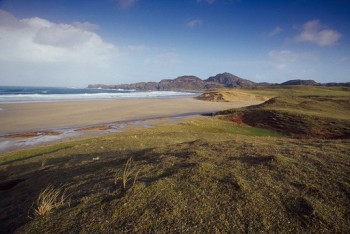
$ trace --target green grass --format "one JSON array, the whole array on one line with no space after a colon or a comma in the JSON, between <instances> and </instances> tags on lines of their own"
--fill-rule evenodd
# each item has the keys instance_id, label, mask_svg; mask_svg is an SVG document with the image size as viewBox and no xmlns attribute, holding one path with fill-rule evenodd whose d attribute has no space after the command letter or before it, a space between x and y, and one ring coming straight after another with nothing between
<instances>
[{"instance_id":1,"label":"green grass","mask_svg":"<svg viewBox=\"0 0 350 234\"><path fill-rule=\"evenodd\" d=\"M248 88L242 89L248 93L258 95L269 97L286 96L286 95L293 96L317 96L340 97L350 97L350 87L331 87L309 86L277 86L275 87L268 87Z\"/></svg>"},{"instance_id":2,"label":"green grass","mask_svg":"<svg viewBox=\"0 0 350 234\"><path fill-rule=\"evenodd\" d=\"M0 190L0 206L5 212L0 212L0 229L8 233L128 233L255 233L259 232L280 233L350 233L350 162L349 157L350 139L292 138L285 134L262 128L253 127L243 123L236 123L226 120L227 116L222 116L202 117L178 124L162 126L84 140L67 142L34 150L29 150L1 155L0 175L1 181L15 181L19 183L10 189ZM45 215L29 219L28 214L41 191L50 184L56 188L64 187L70 195L70 206L60 206ZM258 110L281 113L266 104L255 107L242 109L238 112ZM292 107L293 102L298 102L298 98L288 102L289 108L281 118L286 119L298 114ZM125 186L120 183L126 171ZM315 116L304 111L303 116ZM117 175L118 183L114 183ZM339 121L343 118L334 118Z\"/></svg>"},{"instance_id":3,"label":"green grass","mask_svg":"<svg viewBox=\"0 0 350 234\"><path fill-rule=\"evenodd\" d=\"M286 134L299 137L336 138L350 138L350 89L346 88L305 87L297 87L282 95L289 88L279 89L262 89L246 90L249 92L263 94L267 92L283 96L277 96L260 105L252 106L244 108L228 110L217 113L225 116L229 115L232 118L239 118L242 122L252 126L274 130Z\"/></svg>"}]
</instances>

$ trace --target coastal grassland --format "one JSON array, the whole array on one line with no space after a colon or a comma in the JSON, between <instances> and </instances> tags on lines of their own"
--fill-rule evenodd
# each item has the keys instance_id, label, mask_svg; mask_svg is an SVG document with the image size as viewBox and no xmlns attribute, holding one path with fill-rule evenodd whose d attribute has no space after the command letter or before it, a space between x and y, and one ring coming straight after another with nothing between
<instances>
[{"instance_id":1,"label":"coastal grassland","mask_svg":"<svg viewBox=\"0 0 350 234\"><path fill-rule=\"evenodd\" d=\"M178 124L169 124L148 129L132 129L127 132L10 153L0 155L0 206L5 212L0 212L0 228L6 232L29 233L151 233L255 233L259 232L282 233L350 233L350 141L349 132L350 124L349 88L304 87L284 88L266 88L242 89L229 96L237 98L243 92L242 98L269 97L268 101L259 105L220 112L215 116L194 118ZM49 186L55 191L65 191L66 199L40 216L33 214L33 208L41 194Z\"/></svg>"},{"instance_id":2,"label":"coastal grassland","mask_svg":"<svg viewBox=\"0 0 350 234\"><path fill-rule=\"evenodd\" d=\"M267 87L250 87L239 89L228 89L209 91L198 97L199 100L231 102L229 101L255 100L259 100L264 101L276 97L294 96L301 97L346 97L350 98L350 87L334 87L312 86L271 86Z\"/></svg>"},{"instance_id":3,"label":"coastal grassland","mask_svg":"<svg viewBox=\"0 0 350 234\"><path fill-rule=\"evenodd\" d=\"M216 113L219 115L223 115L226 119L237 120L248 125L275 130L295 137L310 138L310 137L323 138L350 138L350 88L342 87L331 88L327 87L306 87L302 86L293 88L289 87L277 88L259 88L243 90L243 92L247 92L251 94L270 95L270 99L262 104L248 107L223 111Z\"/></svg>"},{"instance_id":4,"label":"coastal grassland","mask_svg":"<svg viewBox=\"0 0 350 234\"><path fill-rule=\"evenodd\" d=\"M284 233L307 232L348 233L350 229L350 180L349 173L350 163L348 153L350 149L350 139L295 139L270 130L252 127L242 123L233 123L219 117L199 117L179 124L166 125L148 129L135 130L124 133L59 144L52 146L1 155L0 178L1 178L0 205L5 212L0 213L1 231L22 233L121 233L126 232L149 233L170 233L259 232L280 232ZM49 185L56 189L64 189L69 195L70 204L63 204L44 215L30 220L31 208L41 191ZM134 173L129 176L133 180L137 174L137 178L133 186L123 188L120 183L115 182L117 176L122 175L131 157Z\"/></svg>"}]
</instances>

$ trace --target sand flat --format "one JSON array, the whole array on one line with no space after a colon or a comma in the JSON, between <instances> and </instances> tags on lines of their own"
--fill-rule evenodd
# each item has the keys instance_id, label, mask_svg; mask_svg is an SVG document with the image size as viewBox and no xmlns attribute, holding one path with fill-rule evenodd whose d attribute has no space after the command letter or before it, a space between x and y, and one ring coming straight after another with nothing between
<instances>
[{"instance_id":1,"label":"sand flat","mask_svg":"<svg viewBox=\"0 0 350 234\"><path fill-rule=\"evenodd\" d=\"M7 133L22 132L45 129L80 127L97 124L148 118L164 117L174 115L202 112L211 112L262 103L258 101L217 102L211 102L203 101L192 98L177 98L155 99L148 99L105 100L79 101L50 102L32 103L20 103L0 104L1 111L0 112L0 133Z\"/></svg>"}]
</instances>

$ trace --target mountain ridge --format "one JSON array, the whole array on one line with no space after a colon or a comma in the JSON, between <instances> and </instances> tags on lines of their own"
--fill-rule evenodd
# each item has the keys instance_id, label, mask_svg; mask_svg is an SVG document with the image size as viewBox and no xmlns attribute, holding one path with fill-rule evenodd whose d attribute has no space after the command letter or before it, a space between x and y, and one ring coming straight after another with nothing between
<instances>
[{"instance_id":1,"label":"mountain ridge","mask_svg":"<svg viewBox=\"0 0 350 234\"><path fill-rule=\"evenodd\" d=\"M119 89L127 90L148 91L203 91L216 89L223 88L241 88L263 86L277 86L300 85L309 85L332 86L345 86L350 87L350 82L340 83L319 83L313 80L303 80L299 79L293 80L289 80L280 84L264 82L258 83L242 78L227 72L224 72L208 78L204 80L196 76L192 75L186 75L180 76L174 79L164 79L158 82L140 82L128 84L111 85L99 84L90 84L87 88Z\"/></svg>"}]
</instances>

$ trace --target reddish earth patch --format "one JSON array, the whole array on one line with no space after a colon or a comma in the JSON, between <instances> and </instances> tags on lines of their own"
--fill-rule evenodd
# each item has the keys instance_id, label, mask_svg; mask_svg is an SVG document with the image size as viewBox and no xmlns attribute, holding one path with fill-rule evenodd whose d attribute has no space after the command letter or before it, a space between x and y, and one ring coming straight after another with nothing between
<instances>
[{"instance_id":1,"label":"reddish earth patch","mask_svg":"<svg viewBox=\"0 0 350 234\"><path fill-rule=\"evenodd\" d=\"M225 119L232 122L236 123L240 126L244 123L241 116L237 115L229 115L228 117L227 115Z\"/></svg>"},{"instance_id":2,"label":"reddish earth patch","mask_svg":"<svg viewBox=\"0 0 350 234\"><path fill-rule=\"evenodd\" d=\"M95 126L83 128L78 129L75 131L102 131L112 129L112 127L108 125L101 125L99 126Z\"/></svg>"},{"instance_id":3,"label":"reddish earth patch","mask_svg":"<svg viewBox=\"0 0 350 234\"><path fill-rule=\"evenodd\" d=\"M36 131L32 132L18 133L13 134L9 134L1 137L8 138L28 138L40 136L56 136L61 134L60 132L52 131Z\"/></svg>"}]
</instances>

